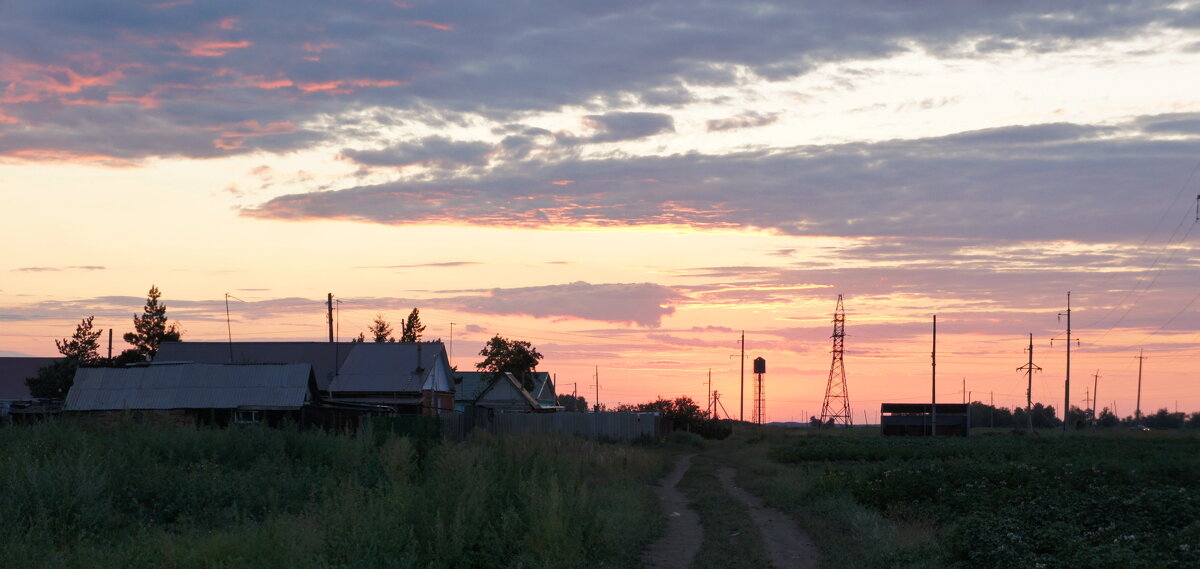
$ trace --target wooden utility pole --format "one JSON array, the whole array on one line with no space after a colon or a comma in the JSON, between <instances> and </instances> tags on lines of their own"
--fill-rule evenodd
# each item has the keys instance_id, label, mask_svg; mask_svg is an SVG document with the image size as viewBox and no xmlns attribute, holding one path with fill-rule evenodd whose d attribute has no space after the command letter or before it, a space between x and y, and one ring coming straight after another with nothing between
<instances>
[{"instance_id":1,"label":"wooden utility pole","mask_svg":"<svg viewBox=\"0 0 1200 569\"><path fill-rule=\"evenodd\" d=\"M933 317L932 340L931 365L932 394L931 413L931 436L936 436L936 420L937 416L936 409L936 322L936 313Z\"/></svg>"},{"instance_id":2,"label":"wooden utility pole","mask_svg":"<svg viewBox=\"0 0 1200 569\"><path fill-rule=\"evenodd\" d=\"M108 358L111 363L112 357L113 330L110 328L108 331Z\"/></svg>"},{"instance_id":3,"label":"wooden utility pole","mask_svg":"<svg viewBox=\"0 0 1200 569\"><path fill-rule=\"evenodd\" d=\"M598 366L596 366L594 375L595 387L595 407L598 413L599 409L600 411L599 390L600 388L598 372Z\"/></svg>"},{"instance_id":4,"label":"wooden utility pole","mask_svg":"<svg viewBox=\"0 0 1200 569\"><path fill-rule=\"evenodd\" d=\"M329 342L332 343L335 341L334 336L334 328L333 305L333 297L332 293L328 293L327 298L327 314L328 326Z\"/></svg>"},{"instance_id":5,"label":"wooden utility pole","mask_svg":"<svg viewBox=\"0 0 1200 569\"><path fill-rule=\"evenodd\" d=\"M1064 390L1063 427L1064 431L1070 431L1070 402L1069 398L1070 390L1070 381L1071 343L1074 342L1078 343L1078 339L1073 337L1071 333L1071 317L1070 298L1071 294L1068 290L1067 297L1067 308L1065 313L1059 313L1059 319L1066 315L1066 372ZM1050 344L1053 345L1053 337Z\"/></svg>"},{"instance_id":6,"label":"wooden utility pole","mask_svg":"<svg viewBox=\"0 0 1200 569\"><path fill-rule=\"evenodd\" d=\"M744 421L744 379L745 345L745 335L743 329L740 340L740 389L739 414L739 421Z\"/></svg>"},{"instance_id":7,"label":"wooden utility pole","mask_svg":"<svg viewBox=\"0 0 1200 569\"><path fill-rule=\"evenodd\" d=\"M709 368L708 373L707 389L708 393L708 408L710 416L715 416L714 412L715 410L715 402L713 398L712 379L711 368Z\"/></svg>"},{"instance_id":8,"label":"wooden utility pole","mask_svg":"<svg viewBox=\"0 0 1200 569\"><path fill-rule=\"evenodd\" d=\"M1140 412L1140 404L1142 384L1142 380L1143 360L1147 358L1143 355L1144 349L1139 349L1139 356L1135 356L1139 360L1138 377L1138 385L1135 415L1135 423L1140 422L1141 413Z\"/></svg>"},{"instance_id":9,"label":"wooden utility pole","mask_svg":"<svg viewBox=\"0 0 1200 569\"><path fill-rule=\"evenodd\" d=\"M1024 366L1018 367L1017 371L1026 370L1028 380L1027 385L1027 412L1028 428L1031 433L1033 432L1032 409L1031 393L1032 389L1032 374L1035 370L1041 372L1041 368L1037 366L1033 363L1033 336L1030 332L1029 339L1029 344L1026 350L1029 354L1028 359L1028 363Z\"/></svg>"},{"instance_id":10,"label":"wooden utility pole","mask_svg":"<svg viewBox=\"0 0 1200 569\"><path fill-rule=\"evenodd\" d=\"M1093 426L1096 422L1098 417L1097 411L1098 403L1098 385L1099 369L1093 374L1094 378L1094 383L1091 396L1092 398L1092 414Z\"/></svg>"}]
</instances>

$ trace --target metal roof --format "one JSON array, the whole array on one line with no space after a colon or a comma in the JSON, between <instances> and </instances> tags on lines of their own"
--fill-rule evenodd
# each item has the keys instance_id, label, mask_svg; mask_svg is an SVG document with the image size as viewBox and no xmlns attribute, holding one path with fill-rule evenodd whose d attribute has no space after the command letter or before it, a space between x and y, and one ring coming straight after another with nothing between
<instances>
[{"instance_id":1,"label":"metal roof","mask_svg":"<svg viewBox=\"0 0 1200 569\"><path fill-rule=\"evenodd\" d=\"M155 360L162 362L191 362L207 364L308 364L312 367L319 390L326 390L336 372L343 364L354 348L362 344L346 342L232 342L232 358L229 342L166 342L161 345Z\"/></svg>"},{"instance_id":2,"label":"metal roof","mask_svg":"<svg viewBox=\"0 0 1200 569\"><path fill-rule=\"evenodd\" d=\"M315 395L315 384L311 366L304 364L242 365L188 364L161 364L121 368L83 368L78 370L64 405L64 411L199 409L267 408L280 409L299 409Z\"/></svg>"},{"instance_id":3,"label":"metal roof","mask_svg":"<svg viewBox=\"0 0 1200 569\"><path fill-rule=\"evenodd\" d=\"M488 407L495 406L527 407L535 411L543 407L526 391L518 380L510 372L502 374L485 389L475 401L476 405Z\"/></svg>"},{"instance_id":4,"label":"metal roof","mask_svg":"<svg viewBox=\"0 0 1200 569\"><path fill-rule=\"evenodd\" d=\"M0 399L9 399L24 400L32 397L24 380L37 376L39 369L52 363L59 358L45 357L0 357Z\"/></svg>"},{"instance_id":5,"label":"metal roof","mask_svg":"<svg viewBox=\"0 0 1200 569\"><path fill-rule=\"evenodd\" d=\"M455 398L455 402L473 402L490 384L489 378L492 372L453 372L452 375L461 378L461 382L456 385Z\"/></svg>"},{"instance_id":6,"label":"metal roof","mask_svg":"<svg viewBox=\"0 0 1200 569\"><path fill-rule=\"evenodd\" d=\"M415 343L357 343L328 388L331 393L366 392L418 392L424 389L433 389L437 391L453 391L454 387L449 378L449 369L443 344L439 342L419 342Z\"/></svg>"}]
</instances>

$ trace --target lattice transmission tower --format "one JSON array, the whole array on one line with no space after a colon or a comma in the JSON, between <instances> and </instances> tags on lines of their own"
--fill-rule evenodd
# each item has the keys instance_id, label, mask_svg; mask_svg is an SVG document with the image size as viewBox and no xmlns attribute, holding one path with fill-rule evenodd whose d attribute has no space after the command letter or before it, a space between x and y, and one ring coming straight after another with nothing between
<instances>
[{"instance_id":1,"label":"lattice transmission tower","mask_svg":"<svg viewBox=\"0 0 1200 569\"><path fill-rule=\"evenodd\" d=\"M844 354L845 320L842 295L839 293L833 321L834 326L833 339L832 360L821 415L821 426L842 424L848 427L852 425L853 421L849 402L848 391L843 359Z\"/></svg>"}]
</instances>

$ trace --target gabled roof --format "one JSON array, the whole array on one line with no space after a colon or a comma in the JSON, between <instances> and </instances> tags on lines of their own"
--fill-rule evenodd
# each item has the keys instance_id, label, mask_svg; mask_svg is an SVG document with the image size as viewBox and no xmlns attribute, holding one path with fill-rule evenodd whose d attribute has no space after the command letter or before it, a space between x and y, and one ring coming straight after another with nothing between
<instances>
[{"instance_id":1,"label":"gabled roof","mask_svg":"<svg viewBox=\"0 0 1200 569\"><path fill-rule=\"evenodd\" d=\"M511 373L502 373L474 400L476 405L488 407L528 408L530 410L538 410L542 408L539 404L522 386Z\"/></svg>"},{"instance_id":2,"label":"gabled roof","mask_svg":"<svg viewBox=\"0 0 1200 569\"><path fill-rule=\"evenodd\" d=\"M452 375L456 378L461 378L460 382L456 384L455 399L456 403L464 402L469 403L474 402L477 397L489 386L492 372L453 372Z\"/></svg>"},{"instance_id":3,"label":"gabled roof","mask_svg":"<svg viewBox=\"0 0 1200 569\"><path fill-rule=\"evenodd\" d=\"M335 373L343 364L357 343L343 342L334 343L322 342L232 342L232 359L230 352L231 344L227 342L189 342L164 342L160 347L155 361L162 362L191 362L209 364L309 364L312 368L320 390L327 389Z\"/></svg>"},{"instance_id":4,"label":"gabled roof","mask_svg":"<svg viewBox=\"0 0 1200 569\"><path fill-rule=\"evenodd\" d=\"M331 393L344 393L417 392L428 389L447 392L454 390L444 346L441 342L396 343L357 343L328 388Z\"/></svg>"},{"instance_id":5,"label":"gabled roof","mask_svg":"<svg viewBox=\"0 0 1200 569\"><path fill-rule=\"evenodd\" d=\"M533 372L532 376L534 388L530 395L543 406L553 406L557 405L557 400L555 387L550 373L546 372Z\"/></svg>"},{"instance_id":6,"label":"gabled roof","mask_svg":"<svg viewBox=\"0 0 1200 569\"><path fill-rule=\"evenodd\" d=\"M316 386L311 366L304 364L233 365L197 364L153 364L123 368L82 368L78 370L64 405L64 411L204 409L256 408L261 409L297 409L316 398Z\"/></svg>"},{"instance_id":7,"label":"gabled roof","mask_svg":"<svg viewBox=\"0 0 1200 569\"><path fill-rule=\"evenodd\" d=\"M0 399L11 399L24 400L32 397L24 380L37 376L39 369L52 363L59 358L45 357L0 357Z\"/></svg>"}]
</instances>

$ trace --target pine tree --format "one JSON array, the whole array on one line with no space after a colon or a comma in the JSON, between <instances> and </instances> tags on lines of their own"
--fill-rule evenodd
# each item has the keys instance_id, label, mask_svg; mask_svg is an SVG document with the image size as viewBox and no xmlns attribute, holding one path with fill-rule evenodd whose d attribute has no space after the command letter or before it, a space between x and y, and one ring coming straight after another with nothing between
<instances>
[{"instance_id":1,"label":"pine tree","mask_svg":"<svg viewBox=\"0 0 1200 569\"><path fill-rule=\"evenodd\" d=\"M390 342L394 342L397 340L392 336L393 330L390 324L386 320L382 314L377 314L373 323L368 328L368 332L372 334L373 341L377 343Z\"/></svg>"},{"instance_id":2,"label":"pine tree","mask_svg":"<svg viewBox=\"0 0 1200 569\"><path fill-rule=\"evenodd\" d=\"M81 320L71 338L54 341L60 353L67 359L83 365L96 364L100 362L99 349L99 340L102 330L93 330L93 322L94 316L90 316Z\"/></svg>"},{"instance_id":3,"label":"pine tree","mask_svg":"<svg viewBox=\"0 0 1200 569\"><path fill-rule=\"evenodd\" d=\"M419 342L423 333L427 327L421 323L418 308L413 308L402 326L402 334L400 340L401 342L412 343Z\"/></svg>"},{"instance_id":4,"label":"pine tree","mask_svg":"<svg viewBox=\"0 0 1200 569\"><path fill-rule=\"evenodd\" d=\"M158 301L162 293L153 284L148 294L143 316L133 316L135 331L127 333L123 337L126 342L132 344L144 361L151 361L157 353L160 344L165 341L180 341L181 334L176 325L172 323L168 325L166 314L166 305L160 305Z\"/></svg>"}]
</instances>

